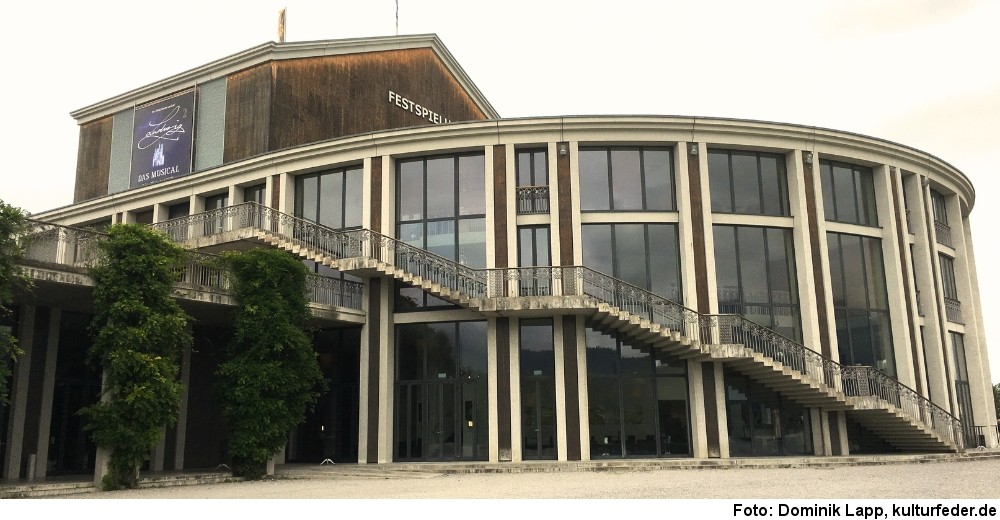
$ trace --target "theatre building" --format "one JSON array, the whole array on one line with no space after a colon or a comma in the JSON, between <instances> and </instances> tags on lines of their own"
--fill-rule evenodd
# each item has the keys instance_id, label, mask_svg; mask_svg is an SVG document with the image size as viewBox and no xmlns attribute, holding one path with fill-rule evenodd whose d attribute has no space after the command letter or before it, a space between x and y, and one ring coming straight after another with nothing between
<instances>
[{"instance_id":1,"label":"theatre building","mask_svg":"<svg viewBox=\"0 0 1000 520\"><path fill-rule=\"evenodd\" d=\"M951 452L997 443L984 328L969 220L976 193L968 177L935 155L894 142L838 130L770 122L678 116L567 116L503 119L436 36L426 35L309 42L267 43L77 110L80 134L73 204L39 213L23 266L35 287L21 296L9 323L26 352L13 370L11 403L1 417L4 479L93 473L95 452L76 411L99 398L101 375L84 362L92 309L89 271L100 229L117 222L148 224L204 255L253 247L283 248L312 269L310 334L329 388L277 458L279 462L529 461L681 457L704 458ZM220 350L229 340L234 304L224 278L195 254L177 285L176 297L192 318L193 343L183 351L181 415L152 455L150 470L208 468L227 461L227 436L213 388Z\"/></svg>"}]
</instances>

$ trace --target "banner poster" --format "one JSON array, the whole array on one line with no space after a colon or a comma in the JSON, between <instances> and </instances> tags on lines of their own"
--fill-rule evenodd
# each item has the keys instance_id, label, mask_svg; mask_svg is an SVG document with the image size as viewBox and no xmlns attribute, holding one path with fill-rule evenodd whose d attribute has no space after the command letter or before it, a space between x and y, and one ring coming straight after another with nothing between
<instances>
[{"instance_id":1,"label":"banner poster","mask_svg":"<svg viewBox=\"0 0 1000 520\"><path fill-rule=\"evenodd\" d=\"M195 93L193 89L186 92L139 107L135 109L131 165L130 189L168 180L191 173L193 142Z\"/></svg>"}]
</instances>

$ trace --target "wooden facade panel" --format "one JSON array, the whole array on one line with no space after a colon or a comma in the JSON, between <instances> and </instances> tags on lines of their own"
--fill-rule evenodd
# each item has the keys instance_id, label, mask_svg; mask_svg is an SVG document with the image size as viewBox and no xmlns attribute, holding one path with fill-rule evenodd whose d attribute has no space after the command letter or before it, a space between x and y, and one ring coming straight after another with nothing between
<instances>
[{"instance_id":1,"label":"wooden facade panel","mask_svg":"<svg viewBox=\"0 0 1000 520\"><path fill-rule=\"evenodd\" d=\"M75 203L103 196L108 194L108 188L112 142L113 117L109 116L95 121L80 125L79 143L76 175L73 202Z\"/></svg>"},{"instance_id":2,"label":"wooden facade panel","mask_svg":"<svg viewBox=\"0 0 1000 520\"><path fill-rule=\"evenodd\" d=\"M452 121L485 119L485 115L476 106L430 48L281 60L274 63L274 83L269 144L271 151L344 136L380 130L434 124L430 119L434 116L420 116L389 101L389 90Z\"/></svg>"},{"instance_id":3,"label":"wooden facade panel","mask_svg":"<svg viewBox=\"0 0 1000 520\"><path fill-rule=\"evenodd\" d=\"M273 75L271 63L266 63L229 75L227 83L226 114L223 162L228 163L268 152Z\"/></svg>"}]
</instances>

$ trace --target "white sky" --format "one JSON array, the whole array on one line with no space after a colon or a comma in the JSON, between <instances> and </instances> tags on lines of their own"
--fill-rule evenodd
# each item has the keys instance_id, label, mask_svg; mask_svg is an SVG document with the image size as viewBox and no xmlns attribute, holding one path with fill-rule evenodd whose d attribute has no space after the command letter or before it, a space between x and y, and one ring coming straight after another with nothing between
<instances>
[{"instance_id":1,"label":"white sky","mask_svg":"<svg viewBox=\"0 0 1000 520\"><path fill-rule=\"evenodd\" d=\"M990 262L999 249L990 238L990 222L1000 222L1000 186L995 165L1000 135L1000 29L1000 3L987 0L636 1L620 0L599 4L579 1L509 0L499 2L400 0L399 34L436 33L503 117L591 114L660 114L735 117L821 126L885 138L929 152L956 166L970 178L978 191L972 222L994 382L1000 382L1000 328L990 320L1000 314L1000 277ZM5 72L0 88L7 115L0 132L4 155L0 199L34 212L72 203L78 128L68 112L276 38L277 12L287 6L287 41L300 41L395 34L394 0L340 1L245 0L238 2L189 1L146 2L96 1L72 3L16 2L4 6Z\"/></svg>"}]
</instances>

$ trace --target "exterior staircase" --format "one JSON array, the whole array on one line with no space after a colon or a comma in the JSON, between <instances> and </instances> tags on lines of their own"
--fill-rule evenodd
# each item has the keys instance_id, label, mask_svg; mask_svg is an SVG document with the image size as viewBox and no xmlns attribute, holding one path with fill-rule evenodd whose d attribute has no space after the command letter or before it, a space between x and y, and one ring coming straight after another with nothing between
<instances>
[{"instance_id":1,"label":"exterior staircase","mask_svg":"<svg viewBox=\"0 0 1000 520\"><path fill-rule=\"evenodd\" d=\"M439 298L485 314L530 315L542 312L587 315L593 328L615 334L634 345L663 350L683 359L719 361L806 406L845 411L851 418L902 451L963 451L961 425L957 418L893 378L871 367L845 366L740 315L700 313L622 281L585 267L571 266L492 269L474 269L370 230L339 231L253 203L245 203L152 225L174 239L194 248L222 247L236 241L253 241L289 251L303 258L361 277L387 276L423 290Z\"/></svg>"}]
</instances>

